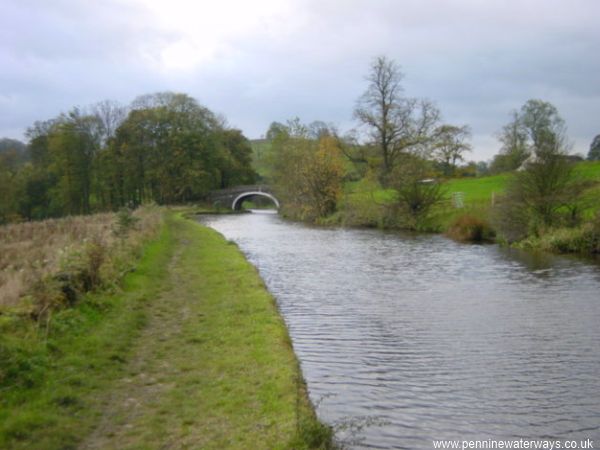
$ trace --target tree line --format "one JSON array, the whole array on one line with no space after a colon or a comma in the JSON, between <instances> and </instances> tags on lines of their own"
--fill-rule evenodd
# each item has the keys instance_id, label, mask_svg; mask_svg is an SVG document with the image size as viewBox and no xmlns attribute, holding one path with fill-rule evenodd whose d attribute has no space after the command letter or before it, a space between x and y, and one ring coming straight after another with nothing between
<instances>
[{"instance_id":1,"label":"tree line","mask_svg":"<svg viewBox=\"0 0 600 450\"><path fill-rule=\"evenodd\" d=\"M334 213L342 200L345 182L371 180L391 195L386 201L391 220L404 227L419 228L434 206L444 198L442 179L456 176L520 170L519 181L538 167L537 202L546 202L544 207L506 208L504 216L528 209L544 227L556 221L553 217L568 210L573 218L581 215L573 200L581 190L574 183L548 179L549 174L572 174L565 123L552 104L539 100L530 100L511 115L511 119L497 135L502 147L489 166L484 163L461 165L471 149L469 125L444 123L440 111L432 101L406 96L402 84L403 74L395 61L379 56L369 67L366 89L357 101L354 114L358 127L342 136L334 126L319 121L303 125L297 118L284 124L272 122L266 136L271 148L265 159L285 214L305 220L317 221ZM240 131L227 126L225 121L187 95L167 92L137 97L127 108L107 100L83 109L75 108L52 119L34 123L27 131L28 144L6 139L0 141L0 222L37 219L133 206L150 201L165 204L201 200L210 189L255 182L250 143ZM598 135L592 143L588 159L600 159L600 139ZM515 189L510 188L513 203L531 204L522 194L518 203Z\"/></svg>"},{"instance_id":2,"label":"tree line","mask_svg":"<svg viewBox=\"0 0 600 450\"><path fill-rule=\"evenodd\" d=\"M229 127L224 120L186 94L166 92L140 96L126 107L110 101L103 101L85 109L77 108L51 119L34 123L26 132L27 145L11 140L2 140L4 148L0 153L0 223L18 220L34 220L73 214L87 214L95 211L114 210L124 206L134 206L147 202L170 204L202 199L209 190L254 182L256 175L251 166L251 146L240 130Z\"/></svg>"}]
</instances>

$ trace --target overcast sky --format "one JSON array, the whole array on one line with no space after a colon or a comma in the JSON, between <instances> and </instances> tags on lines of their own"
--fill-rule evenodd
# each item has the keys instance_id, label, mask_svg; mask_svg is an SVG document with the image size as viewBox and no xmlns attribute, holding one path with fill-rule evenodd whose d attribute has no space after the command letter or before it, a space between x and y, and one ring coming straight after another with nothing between
<instances>
[{"instance_id":1,"label":"overcast sky","mask_svg":"<svg viewBox=\"0 0 600 450\"><path fill-rule=\"evenodd\" d=\"M552 102L566 121L575 151L586 155L592 138L600 132L600 0L133 0L0 0L0 136L23 139L23 132L33 121L48 119L75 106L85 106L107 98L127 104L140 94L169 90L188 93L254 139L263 135L271 121L283 121L298 116L303 122L321 120L335 124L344 132L356 126L351 114L358 97L366 88L365 77L373 57L384 55L402 65L406 96L427 98L437 103L447 123L470 125L473 131L474 160L488 159L499 150L495 134L509 119L509 113L532 97Z\"/></svg>"}]
</instances>

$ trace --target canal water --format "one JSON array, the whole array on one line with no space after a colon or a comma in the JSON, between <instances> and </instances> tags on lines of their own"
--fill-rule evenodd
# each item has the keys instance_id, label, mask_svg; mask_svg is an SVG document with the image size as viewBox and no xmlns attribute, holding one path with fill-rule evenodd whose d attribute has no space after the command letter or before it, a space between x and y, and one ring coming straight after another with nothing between
<instances>
[{"instance_id":1,"label":"canal water","mask_svg":"<svg viewBox=\"0 0 600 450\"><path fill-rule=\"evenodd\" d=\"M339 438L354 442L351 448L432 449L434 440L544 439L577 440L593 439L600 447L600 267L582 260L522 252L491 245L462 245L438 235L388 233L376 230L320 229L284 221L275 214L204 216L200 220L236 243L258 269L277 302L288 327L313 401L318 404L318 416L328 424L371 425L357 431L340 430Z\"/></svg>"}]
</instances>

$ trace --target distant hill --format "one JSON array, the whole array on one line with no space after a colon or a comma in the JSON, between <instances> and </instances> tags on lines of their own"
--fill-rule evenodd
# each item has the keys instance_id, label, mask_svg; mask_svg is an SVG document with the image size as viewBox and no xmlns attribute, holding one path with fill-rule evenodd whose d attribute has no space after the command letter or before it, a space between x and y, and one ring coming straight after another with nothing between
<instances>
[{"instance_id":1,"label":"distant hill","mask_svg":"<svg viewBox=\"0 0 600 450\"><path fill-rule=\"evenodd\" d=\"M254 139L249 141L253 150L252 161L252 165L254 170L259 174L261 181L268 181L271 174L271 169L269 163L269 157L271 149L271 142L266 139Z\"/></svg>"},{"instance_id":2,"label":"distant hill","mask_svg":"<svg viewBox=\"0 0 600 450\"><path fill-rule=\"evenodd\" d=\"M270 143L269 142L269 140L263 138L259 139L251 139L249 140L251 144L261 145Z\"/></svg>"}]
</instances>

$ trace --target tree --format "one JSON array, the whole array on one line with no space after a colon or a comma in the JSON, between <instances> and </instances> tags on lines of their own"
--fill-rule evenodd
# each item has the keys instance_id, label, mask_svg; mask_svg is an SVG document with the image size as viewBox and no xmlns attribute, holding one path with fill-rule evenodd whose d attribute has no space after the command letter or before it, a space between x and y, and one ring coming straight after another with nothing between
<instances>
[{"instance_id":1,"label":"tree","mask_svg":"<svg viewBox=\"0 0 600 450\"><path fill-rule=\"evenodd\" d=\"M391 180L391 186L396 192L396 197L394 205L403 227L417 229L428 216L432 207L442 201L445 193L440 184L431 178L433 171L430 162L416 155L404 154L400 165L395 166Z\"/></svg>"},{"instance_id":2,"label":"tree","mask_svg":"<svg viewBox=\"0 0 600 450\"><path fill-rule=\"evenodd\" d=\"M254 182L256 178L256 174L252 168L252 149L248 140L239 129L228 129L220 132L221 152L222 161L219 165L220 177L220 185L223 189L228 186L237 185L250 184Z\"/></svg>"},{"instance_id":3,"label":"tree","mask_svg":"<svg viewBox=\"0 0 600 450\"><path fill-rule=\"evenodd\" d=\"M62 117L62 123L58 124L51 132L48 139L48 148L51 160L50 170L57 175L58 181L55 198L60 204L63 214L86 214L91 212L91 206L90 201L92 193L93 175L93 166L96 155L100 148L101 124L95 116L82 115L78 109L74 109L67 115Z\"/></svg>"},{"instance_id":4,"label":"tree","mask_svg":"<svg viewBox=\"0 0 600 450\"><path fill-rule=\"evenodd\" d=\"M332 125L319 120L317 120L310 123L307 128L309 133L310 137L317 140L324 137L335 136L337 133L335 127Z\"/></svg>"},{"instance_id":5,"label":"tree","mask_svg":"<svg viewBox=\"0 0 600 450\"><path fill-rule=\"evenodd\" d=\"M442 125L436 129L434 133L435 137L433 144L433 156L440 162L443 173L447 176L453 176L456 169L456 165L458 161L464 161L464 153L471 150L471 146L467 141L471 135L470 128L467 126L460 127L451 125Z\"/></svg>"},{"instance_id":6,"label":"tree","mask_svg":"<svg viewBox=\"0 0 600 450\"><path fill-rule=\"evenodd\" d=\"M342 181L344 173L344 166L339 141L331 136L324 136L317 140L311 138L307 127L303 126L298 120L288 122L288 132L279 134L273 143L275 189L282 203L283 213L288 216L310 221L315 221L330 214L335 211L342 188Z\"/></svg>"},{"instance_id":7,"label":"tree","mask_svg":"<svg viewBox=\"0 0 600 450\"><path fill-rule=\"evenodd\" d=\"M49 217L59 216L63 214L60 203L52 200L55 195L58 177L53 168L53 156L50 152L49 145L50 137L65 116L43 121L37 121L27 129L26 136L29 140L28 145L28 152L30 159L30 164L24 167L22 175L24 186L19 208L21 216L29 220L39 220Z\"/></svg>"},{"instance_id":8,"label":"tree","mask_svg":"<svg viewBox=\"0 0 600 450\"><path fill-rule=\"evenodd\" d=\"M32 165L25 168L24 186L20 204L21 215L29 219L40 219L53 216L88 213L93 209L92 202L96 171L94 167L95 161L101 145L101 123L96 117L85 113L77 107L67 113L43 122L36 122L28 129L26 134L29 139L28 151Z\"/></svg>"},{"instance_id":9,"label":"tree","mask_svg":"<svg viewBox=\"0 0 600 450\"><path fill-rule=\"evenodd\" d=\"M233 184L253 182L255 175L251 167L251 148L246 138L237 130L224 128L224 122L192 98L184 94L159 93L140 97L134 101L132 109L126 119L119 127L106 155L101 158L102 165L107 168L102 197L110 199L112 207L130 203L138 204L151 200L161 204L182 202L200 199L210 190L229 186Z\"/></svg>"},{"instance_id":10,"label":"tree","mask_svg":"<svg viewBox=\"0 0 600 450\"><path fill-rule=\"evenodd\" d=\"M524 125L518 112L512 111L512 120L506 125L502 129L498 134L498 138L502 144L500 151L494 158L491 164L490 170L494 173L498 173L517 170L531 154L531 150L528 145L528 135Z\"/></svg>"},{"instance_id":11,"label":"tree","mask_svg":"<svg viewBox=\"0 0 600 450\"><path fill-rule=\"evenodd\" d=\"M389 175L394 167L399 157L404 153L422 150L425 145L430 142L432 130L439 120L439 112L433 104L427 101L403 97L401 82L403 76L397 64L385 57L379 57L372 63L367 80L369 84L367 89L358 101L354 114L361 124L367 126L372 144L378 148L382 161L381 169L383 182L387 184Z\"/></svg>"},{"instance_id":12,"label":"tree","mask_svg":"<svg viewBox=\"0 0 600 450\"><path fill-rule=\"evenodd\" d=\"M265 138L270 141L274 140L279 134L288 132L287 131L287 127L285 125L278 122L272 122L269 127L266 134Z\"/></svg>"},{"instance_id":13,"label":"tree","mask_svg":"<svg viewBox=\"0 0 600 450\"><path fill-rule=\"evenodd\" d=\"M600 160L600 135L597 135L592 142L590 146L590 149L588 154L587 159L591 161L596 161Z\"/></svg>"},{"instance_id":14,"label":"tree","mask_svg":"<svg viewBox=\"0 0 600 450\"><path fill-rule=\"evenodd\" d=\"M107 141L115 136L116 131L126 118L128 112L126 107L119 104L119 103L109 100L105 100L92 105L90 114L96 117L101 127L101 142L103 146L106 145Z\"/></svg>"},{"instance_id":15,"label":"tree","mask_svg":"<svg viewBox=\"0 0 600 450\"><path fill-rule=\"evenodd\" d=\"M478 161L480 162L476 162L476 176L484 176L488 175L490 171L489 164L485 161Z\"/></svg>"},{"instance_id":16,"label":"tree","mask_svg":"<svg viewBox=\"0 0 600 450\"><path fill-rule=\"evenodd\" d=\"M532 153L539 157L544 153L566 153L569 149L568 138L567 140L565 122L560 116L556 107L548 102L536 99L530 99L522 106L519 118L528 139Z\"/></svg>"},{"instance_id":17,"label":"tree","mask_svg":"<svg viewBox=\"0 0 600 450\"><path fill-rule=\"evenodd\" d=\"M170 110L165 106L143 109L134 109L119 128L111 148L111 161L118 169L112 173L114 194L108 194L124 204L139 204L149 201L155 201L161 204L184 201L201 196L211 188L218 186L218 175L214 161L217 157L216 140L208 131L206 125L184 113Z\"/></svg>"},{"instance_id":18,"label":"tree","mask_svg":"<svg viewBox=\"0 0 600 450\"><path fill-rule=\"evenodd\" d=\"M521 168L527 159L540 157L544 153L565 153L570 149L566 133L566 127L555 106L542 100L532 99L526 102L519 111L512 111L512 120L502 128L498 136L502 146L499 154L494 157L491 167L492 172L496 173L515 170Z\"/></svg>"},{"instance_id":19,"label":"tree","mask_svg":"<svg viewBox=\"0 0 600 450\"><path fill-rule=\"evenodd\" d=\"M18 219L18 204L19 180L18 176L19 170L19 152L13 146L0 150L0 225Z\"/></svg>"},{"instance_id":20,"label":"tree","mask_svg":"<svg viewBox=\"0 0 600 450\"><path fill-rule=\"evenodd\" d=\"M75 108L68 113L45 121L35 122L27 131L28 145L25 153L22 144L14 140L0 139L0 222L25 219L41 219L69 214L85 214L93 211L115 209L125 205L154 201L160 203L174 203L201 199L209 190L234 184L254 182L255 175L251 167L251 149L248 141L239 130L228 128L224 119L218 117L186 94L166 92L138 97L129 109L110 101L101 102L85 109Z\"/></svg>"},{"instance_id":21,"label":"tree","mask_svg":"<svg viewBox=\"0 0 600 450\"><path fill-rule=\"evenodd\" d=\"M55 118L47 121L36 121L32 126L27 128L25 135L29 139L28 148L30 158L33 164L39 167L47 166L50 162L50 156L48 150L48 138L55 126L59 123L59 119Z\"/></svg>"},{"instance_id":22,"label":"tree","mask_svg":"<svg viewBox=\"0 0 600 450\"><path fill-rule=\"evenodd\" d=\"M578 218L578 200L583 186L574 175L572 162L567 158L568 142L564 122L553 105L539 100L530 100L522 108L518 118L527 139L528 149L533 156L524 163L523 170L519 171L508 185L506 196L497 216L497 223L501 231L510 240L518 240L529 234L538 234L545 229L560 222L574 224Z\"/></svg>"},{"instance_id":23,"label":"tree","mask_svg":"<svg viewBox=\"0 0 600 450\"><path fill-rule=\"evenodd\" d=\"M331 136L324 135L318 139L318 147L312 159L311 164L307 169L306 176L308 184L308 194L312 205L318 217L325 217L335 212L339 198L342 191L342 180L344 173L344 166L340 146L338 140Z\"/></svg>"}]
</instances>

